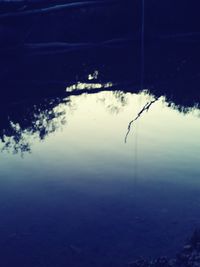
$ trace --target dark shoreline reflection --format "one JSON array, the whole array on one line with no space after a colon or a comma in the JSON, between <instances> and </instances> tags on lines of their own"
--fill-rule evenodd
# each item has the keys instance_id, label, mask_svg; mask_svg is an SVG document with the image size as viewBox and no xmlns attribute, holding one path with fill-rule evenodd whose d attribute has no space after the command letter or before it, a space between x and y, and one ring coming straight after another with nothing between
<instances>
[{"instance_id":1,"label":"dark shoreline reflection","mask_svg":"<svg viewBox=\"0 0 200 267\"><path fill-rule=\"evenodd\" d=\"M169 41L150 42L145 44L144 59L144 75L143 88L141 88L140 71L141 66L140 57L140 42L131 40L114 40L114 42L104 47L100 46L95 46L85 50L84 48L77 51L61 52L60 54L34 55L23 53L16 54L13 56L4 55L0 64L1 74L0 78L2 91L2 98L10 100L13 99L29 98L31 91L31 96L44 97L51 95L55 97L59 96L66 97L65 89L70 86L79 82L84 83L93 83L93 81L88 79L88 75L92 75L97 70L99 74L95 82L102 84L112 83L115 90L121 90L125 92L129 92L136 93L144 89L148 89L153 94L157 97L166 96L167 100L178 106L187 108L196 105L200 102L199 87L200 82L199 67L200 58L198 42L190 43L185 42Z\"/></svg>"},{"instance_id":2,"label":"dark shoreline reflection","mask_svg":"<svg viewBox=\"0 0 200 267\"><path fill-rule=\"evenodd\" d=\"M140 79L140 45L135 41L127 40L115 40L107 46L90 47L87 51L83 50L66 53L44 55L16 54L12 57L7 55L4 55L0 64L2 70L0 79L2 91L1 106L1 139L4 144L4 149L8 149L12 147L13 152L20 152L30 151L30 145L25 136L37 135L41 140L50 133L54 132L59 126L54 123L61 125L64 121L60 118L64 115L54 111L62 101L66 101L69 106L71 96L79 97L83 94L96 94L102 91L120 92L121 102L124 100L124 96L128 93L134 94L139 93L145 89L156 99L164 96L169 106L173 109L178 110L186 114L194 109L199 109L200 102L199 86L200 82L199 67L200 57L198 52L199 48L197 43L178 42L174 40L166 42L151 42L145 44L144 71L144 88L141 88ZM30 91L32 99L30 102ZM134 119L134 114L130 121Z\"/></svg>"}]
</instances>

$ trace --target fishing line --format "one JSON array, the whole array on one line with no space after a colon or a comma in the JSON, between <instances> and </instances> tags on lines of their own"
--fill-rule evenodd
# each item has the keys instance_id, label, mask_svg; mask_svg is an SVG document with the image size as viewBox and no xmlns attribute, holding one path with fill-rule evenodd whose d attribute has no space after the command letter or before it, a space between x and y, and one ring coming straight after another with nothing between
<instances>
[{"instance_id":1,"label":"fishing line","mask_svg":"<svg viewBox=\"0 0 200 267\"><path fill-rule=\"evenodd\" d=\"M141 59L140 57L141 62L140 77L140 86L141 91L144 90L144 62L145 58L144 51L145 46L144 48L145 37L144 39L145 31L145 0L141 0L141 30L140 43L141 41Z\"/></svg>"}]
</instances>

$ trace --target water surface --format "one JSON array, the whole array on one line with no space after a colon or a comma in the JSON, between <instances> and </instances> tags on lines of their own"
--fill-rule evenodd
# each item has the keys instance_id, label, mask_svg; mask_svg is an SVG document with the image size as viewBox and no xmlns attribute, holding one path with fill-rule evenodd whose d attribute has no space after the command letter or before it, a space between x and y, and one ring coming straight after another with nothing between
<instances>
[{"instance_id":1,"label":"water surface","mask_svg":"<svg viewBox=\"0 0 200 267\"><path fill-rule=\"evenodd\" d=\"M0 255L2 266L39 267L125 267L131 261L140 257L174 256L183 245L187 237L199 226L200 214L200 142L199 137L200 129L199 64L200 60L199 45L199 23L198 4L188 5L185 0L180 3L148 1L143 11L141 1L128 0L99 3L93 1L90 7L70 9L41 14L41 10L45 7L52 9L56 1L31 1L26 5L21 1L0 3L0 85L1 89L0 106ZM141 39L142 11L145 16L144 35ZM58 0L58 5L69 1ZM29 13L36 10L37 16Z\"/></svg>"},{"instance_id":2,"label":"water surface","mask_svg":"<svg viewBox=\"0 0 200 267\"><path fill-rule=\"evenodd\" d=\"M0 208L1 214L1 256L5 262L5 267L16 263L21 266L94 266L123 266L131 260L140 256L148 256L173 255L198 223L199 219L199 193L200 189L199 176L200 145L199 136L200 128L198 108L193 108L180 112L175 105L167 103L165 97L157 98L146 91L135 94L118 91L104 91L100 93L73 95L56 104L50 111L32 111L34 126L21 129L19 123L9 123L13 133L1 142L1 188ZM125 143L129 122L134 119L147 103L153 103L148 110L144 110L136 121L131 125L130 132ZM4 129L5 134L8 129Z\"/></svg>"}]
</instances>

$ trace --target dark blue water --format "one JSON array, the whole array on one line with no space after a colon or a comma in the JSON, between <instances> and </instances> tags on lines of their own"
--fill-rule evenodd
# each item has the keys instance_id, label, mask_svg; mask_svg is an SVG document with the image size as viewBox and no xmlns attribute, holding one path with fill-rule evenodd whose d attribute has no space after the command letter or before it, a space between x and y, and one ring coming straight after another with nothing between
<instances>
[{"instance_id":1,"label":"dark blue water","mask_svg":"<svg viewBox=\"0 0 200 267\"><path fill-rule=\"evenodd\" d=\"M0 108L0 257L3 267L19 266L24 267L123 267L133 260L141 256L149 258L163 256L173 257L182 247L186 240L199 225L200 219L200 139L200 101L199 86L200 82L199 65L200 59L199 44L198 3L188 6L185 0L181 2L181 6L171 1L161 3L153 0L145 4L145 27L143 47L141 43L141 3L129 1L122 5L120 1L114 4L87 7L47 14L27 15L27 11L54 6L55 1L32 1L27 6L23 1L0 3L0 85L1 91ZM14 16L15 12L20 12L21 16ZM59 0L59 5L68 2Z\"/></svg>"}]
</instances>

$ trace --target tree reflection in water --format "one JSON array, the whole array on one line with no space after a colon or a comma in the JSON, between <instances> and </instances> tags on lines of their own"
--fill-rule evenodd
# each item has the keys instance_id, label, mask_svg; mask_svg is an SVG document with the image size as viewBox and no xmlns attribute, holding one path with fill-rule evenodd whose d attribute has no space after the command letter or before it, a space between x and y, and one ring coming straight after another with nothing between
<instances>
[{"instance_id":1,"label":"tree reflection in water","mask_svg":"<svg viewBox=\"0 0 200 267\"><path fill-rule=\"evenodd\" d=\"M112 114L119 114L128 104L135 105L129 102L133 99L129 97L135 93L132 93L128 89L124 90L116 90L101 86L97 88L94 86L88 89L88 86L79 90L80 84L79 81L79 86L70 86L75 89L69 91L66 98L62 97L58 98L48 98L44 100L40 99L32 103L28 102L23 103L23 105L19 103L11 105L12 104L3 105L1 108L1 126L0 131L1 147L1 151L6 151L11 153L24 155L24 153L30 153L32 144L35 139L42 141L51 134L62 128L62 127L66 122L70 112L77 109L77 104L75 100L84 95L89 97L90 94L96 94L96 101L102 103L107 111ZM157 91L157 94L152 94L146 90L142 92L135 92L146 96L147 102L138 112L134 118L130 118L130 122L127 126L127 132L125 138L125 142L127 141L127 137L134 126L134 122L142 117L153 105L157 101L163 101L167 106L184 114L192 112L196 116L200 116L199 107L199 103L194 103L193 107L189 106L183 106L176 103L176 97L174 97L174 102L167 100L169 96L161 97ZM102 90L106 93L101 94Z\"/></svg>"},{"instance_id":2,"label":"tree reflection in water","mask_svg":"<svg viewBox=\"0 0 200 267\"><path fill-rule=\"evenodd\" d=\"M1 124L0 133L0 138L2 142L1 150L11 152L15 154L19 152L22 156L26 152L31 152L31 143L34 138L36 138L42 141L50 134L53 133L64 124L66 123L65 114L64 109L61 109L61 105L65 103L65 101L61 99L57 98L58 99L47 99L44 101L36 104L28 103L24 104L23 107L19 104L15 105L15 107L12 107L12 111L10 111L10 108L6 108L6 112L2 112L4 117ZM70 103L67 104L70 105Z\"/></svg>"}]
</instances>

